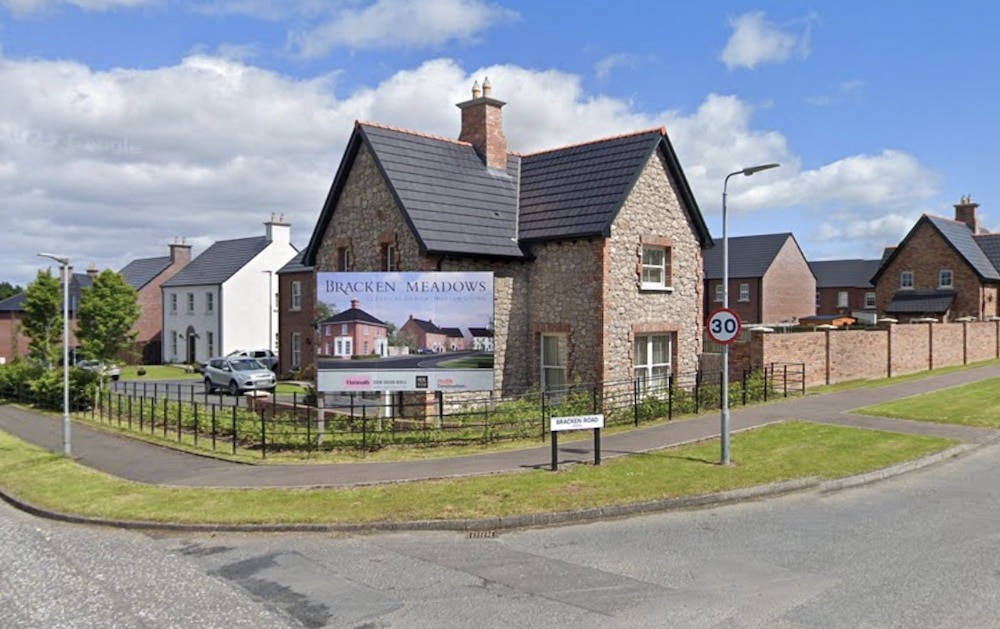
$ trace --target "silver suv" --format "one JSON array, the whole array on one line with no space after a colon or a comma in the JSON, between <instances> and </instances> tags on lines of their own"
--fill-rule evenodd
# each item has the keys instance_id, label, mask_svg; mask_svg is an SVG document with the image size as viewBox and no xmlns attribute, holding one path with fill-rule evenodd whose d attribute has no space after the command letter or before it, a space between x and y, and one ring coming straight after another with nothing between
<instances>
[{"instance_id":1,"label":"silver suv","mask_svg":"<svg viewBox=\"0 0 1000 629\"><path fill-rule=\"evenodd\" d=\"M259 349L255 350L236 350L226 355L227 358L242 357L246 357L255 359L267 368L271 369L272 371L276 368L278 361L277 355L271 349Z\"/></svg>"},{"instance_id":2,"label":"silver suv","mask_svg":"<svg viewBox=\"0 0 1000 629\"><path fill-rule=\"evenodd\" d=\"M276 378L274 373L255 359L247 357L232 356L221 358L213 358L204 367L204 381L206 393L212 393L217 389L223 389L234 395L239 395L246 391L264 391L273 392L276 386Z\"/></svg>"}]
</instances>

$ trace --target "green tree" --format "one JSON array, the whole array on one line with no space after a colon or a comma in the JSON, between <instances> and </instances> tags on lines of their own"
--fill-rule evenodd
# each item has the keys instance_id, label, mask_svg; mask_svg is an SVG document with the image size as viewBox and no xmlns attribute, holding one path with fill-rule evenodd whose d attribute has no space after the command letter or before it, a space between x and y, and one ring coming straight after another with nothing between
<instances>
[{"instance_id":1,"label":"green tree","mask_svg":"<svg viewBox=\"0 0 1000 629\"><path fill-rule=\"evenodd\" d=\"M105 270L95 276L91 287L84 289L80 301L77 323L77 336L84 356L103 361L110 360L134 341L136 334L130 331L140 314L136 291L126 282L121 274L110 270Z\"/></svg>"},{"instance_id":2,"label":"green tree","mask_svg":"<svg viewBox=\"0 0 1000 629\"><path fill-rule=\"evenodd\" d=\"M62 309L63 303L61 282L48 269L38 272L36 278L25 290L24 316L22 322L23 329L30 339L28 356L48 368L57 364L60 357L63 326L63 318Z\"/></svg>"},{"instance_id":3,"label":"green tree","mask_svg":"<svg viewBox=\"0 0 1000 629\"><path fill-rule=\"evenodd\" d=\"M19 294L25 290L19 285L13 285L6 281L4 281L0 283L0 300L6 299L10 297Z\"/></svg>"}]
</instances>

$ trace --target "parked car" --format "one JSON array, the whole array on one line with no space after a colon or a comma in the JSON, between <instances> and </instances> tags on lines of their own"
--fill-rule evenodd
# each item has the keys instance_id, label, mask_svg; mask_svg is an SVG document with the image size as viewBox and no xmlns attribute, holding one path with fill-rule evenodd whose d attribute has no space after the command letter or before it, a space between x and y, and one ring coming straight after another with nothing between
<instances>
[{"instance_id":1,"label":"parked car","mask_svg":"<svg viewBox=\"0 0 1000 629\"><path fill-rule=\"evenodd\" d=\"M230 356L219 358L213 358L204 367L204 381L206 393L211 393L218 389L223 389L234 395L239 395L247 391L264 391L273 392L276 386L276 377L273 372L255 359L249 357Z\"/></svg>"},{"instance_id":2,"label":"parked car","mask_svg":"<svg viewBox=\"0 0 1000 629\"><path fill-rule=\"evenodd\" d=\"M269 349L258 349L254 350L236 350L227 354L227 357L246 357L255 359L269 369L274 370L278 364L278 358L275 352Z\"/></svg>"},{"instance_id":3,"label":"parked car","mask_svg":"<svg viewBox=\"0 0 1000 629\"><path fill-rule=\"evenodd\" d=\"M434 354L436 353L434 349L429 348L425 347L421 347L416 350L416 353L421 355L425 355Z\"/></svg>"},{"instance_id":4,"label":"parked car","mask_svg":"<svg viewBox=\"0 0 1000 629\"><path fill-rule=\"evenodd\" d=\"M106 378L116 381L120 379L121 375L121 368L112 363L103 363L97 360L81 360L76 363L76 367L86 370L95 372Z\"/></svg>"}]
</instances>

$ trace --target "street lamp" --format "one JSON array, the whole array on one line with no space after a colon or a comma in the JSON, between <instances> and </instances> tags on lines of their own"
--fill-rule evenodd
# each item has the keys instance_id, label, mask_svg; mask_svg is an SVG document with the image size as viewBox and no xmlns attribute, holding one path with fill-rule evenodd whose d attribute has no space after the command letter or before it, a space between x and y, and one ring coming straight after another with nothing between
<instances>
[{"instance_id":1,"label":"street lamp","mask_svg":"<svg viewBox=\"0 0 1000 629\"><path fill-rule=\"evenodd\" d=\"M51 259L59 263L63 278L63 451L66 456L71 456L71 427L69 399L69 340L68 336L69 328L69 282L70 260L69 256L63 256L50 253L37 253L39 257Z\"/></svg>"},{"instance_id":2,"label":"street lamp","mask_svg":"<svg viewBox=\"0 0 1000 629\"><path fill-rule=\"evenodd\" d=\"M273 333L273 285L272 278L274 273L270 270L265 270L261 272L268 274L268 341L267 348L269 351L273 351L274 340Z\"/></svg>"},{"instance_id":3,"label":"street lamp","mask_svg":"<svg viewBox=\"0 0 1000 629\"><path fill-rule=\"evenodd\" d=\"M729 305L729 285L728 231L727 203L726 205L728 181L731 177L741 174L745 176L750 176L758 172L778 167L779 163L768 163L744 168L730 173L725 177L722 198L723 244L723 308L728 309ZM723 345L721 382L722 396L721 425L721 464L727 467L730 463L730 431L729 386L729 343Z\"/></svg>"}]
</instances>

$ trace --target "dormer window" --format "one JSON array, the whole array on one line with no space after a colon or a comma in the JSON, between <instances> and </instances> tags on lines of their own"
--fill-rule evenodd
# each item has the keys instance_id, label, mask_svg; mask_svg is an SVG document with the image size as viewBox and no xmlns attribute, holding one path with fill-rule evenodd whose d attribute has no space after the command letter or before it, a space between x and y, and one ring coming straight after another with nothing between
<instances>
[{"instance_id":1,"label":"dormer window","mask_svg":"<svg viewBox=\"0 0 1000 629\"><path fill-rule=\"evenodd\" d=\"M903 271L900 275L900 289L906 289L911 290L914 288L913 283L913 275L912 271Z\"/></svg>"},{"instance_id":2,"label":"dormer window","mask_svg":"<svg viewBox=\"0 0 1000 629\"><path fill-rule=\"evenodd\" d=\"M952 271L947 269L939 270L939 288L953 288L953 276Z\"/></svg>"}]
</instances>

